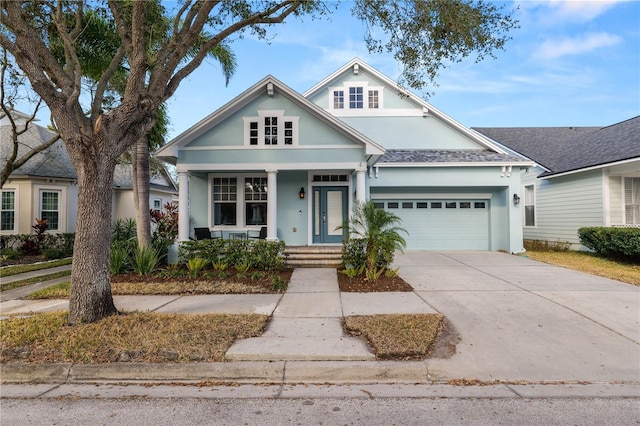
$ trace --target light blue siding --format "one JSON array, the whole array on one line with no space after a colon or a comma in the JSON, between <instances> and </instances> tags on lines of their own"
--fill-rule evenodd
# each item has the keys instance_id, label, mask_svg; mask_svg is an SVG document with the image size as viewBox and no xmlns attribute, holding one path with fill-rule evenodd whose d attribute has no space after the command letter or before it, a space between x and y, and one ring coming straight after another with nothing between
<instances>
[{"instance_id":1,"label":"light blue siding","mask_svg":"<svg viewBox=\"0 0 640 426\"><path fill-rule=\"evenodd\" d=\"M447 149L451 150L464 149L482 149L478 144L456 130L433 117L419 117L342 117L345 122L360 132L381 144L387 149Z\"/></svg>"},{"instance_id":2,"label":"light blue siding","mask_svg":"<svg viewBox=\"0 0 640 426\"><path fill-rule=\"evenodd\" d=\"M524 239L555 241L567 241L579 247L579 238L576 231L581 227L600 226L605 226L603 203L603 183L602 170L595 170L549 179L535 179L533 174L525 177L522 185L527 185L531 182L535 182L536 206L536 227L524 227Z\"/></svg>"}]
</instances>

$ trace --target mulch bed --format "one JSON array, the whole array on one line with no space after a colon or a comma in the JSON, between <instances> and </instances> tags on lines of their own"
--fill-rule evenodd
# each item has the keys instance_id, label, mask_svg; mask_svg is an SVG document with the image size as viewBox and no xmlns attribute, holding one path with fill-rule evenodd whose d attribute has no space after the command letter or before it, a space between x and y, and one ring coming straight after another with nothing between
<instances>
[{"instance_id":1,"label":"mulch bed","mask_svg":"<svg viewBox=\"0 0 640 426\"><path fill-rule=\"evenodd\" d=\"M400 277L397 276L389 278L383 274L376 282L369 282L364 275L359 276L355 278L350 278L338 270L338 280L340 291L347 292L410 292L414 289Z\"/></svg>"},{"instance_id":2,"label":"mulch bed","mask_svg":"<svg viewBox=\"0 0 640 426\"><path fill-rule=\"evenodd\" d=\"M24 265L37 263L46 261L42 256L38 255L39 256L21 256L16 259L10 259L0 260L0 267L18 265Z\"/></svg>"}]
</instances>

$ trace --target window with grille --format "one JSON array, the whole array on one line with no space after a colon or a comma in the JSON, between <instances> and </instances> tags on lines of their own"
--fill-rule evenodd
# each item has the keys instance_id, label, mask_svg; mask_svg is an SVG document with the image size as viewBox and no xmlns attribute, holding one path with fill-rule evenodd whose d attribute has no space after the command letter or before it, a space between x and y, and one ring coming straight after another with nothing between
<instances>
[{"instance_id":1,"label":"window with grille","mask_svg":"<svg viewBox=\"0 0 640 426\"><path fill-rule=\"evenodd\" d=\"M267 177L247 177L244 184L245 192L244 198L245 202L245 225L267 225Z\"/></svg>"},{"instance_id":2,"label":"window with grille","mask_svg":"<svg viewBox=\"0 0 640 426\"><path fill-rule=\"evenodd\" d=\"M59 191L41 191L41 199L40 220L47 220L47 225L49 230L59 230L59 201L60 195Z\"/></svg>"},{"instance_id":3,"label":"window with grille","mask_svg":"<svg viewBox=\"0 0 640 426\"><path fill-rule=\"evenodd\" d=\"M6 190L1 192L0 226L0 230L5 231L13 231L15 228L15 191L11 190Z\"/></svg>"},{"instance_id":4,"label":"window with grille","mask_svg":"<svg viewBox=\"0 0 640 426\"><path fill-rule=\"evenodd\" d=\"M221 177L213 179L213 207L214 225L236 225L237 221L236 215L237 211L237 178L233 177Z\"/></svg>"}]
</instances>

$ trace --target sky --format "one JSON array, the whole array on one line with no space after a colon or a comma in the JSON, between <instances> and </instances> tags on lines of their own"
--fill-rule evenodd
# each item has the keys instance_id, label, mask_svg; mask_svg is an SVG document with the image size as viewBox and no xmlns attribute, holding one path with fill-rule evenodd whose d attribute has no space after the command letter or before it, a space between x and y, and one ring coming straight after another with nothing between
<instances>
[{"instance_id":1,"label":"sky","mask_svg":"<svg viewBox=\"0 0 640 426\"><path fill-rule=\"evenodd\" d=\"M606 126L640 115L640 1L523 1L505 3L508 8L516 9L514 15L521 27L510 32L512 38L496 56L477 63L472 59L448 65L436 79L437 86L428 88L431 95L425 100L466 127L503 127ZM171 121L169 139L178 135L237 96L267 75L272 75L301 94L354 58L358 57L392 79L398 79L401 67L390 54L369 54L364 41L365 26L350 14L350 1L343 1L336 12L324 19L294 19L274 28L268 43L250 36L234 41L231 47L237 58L237 70L227 87L218 65L211 61L204 64L183 82L168 104Z\"/></svg>"}]
</instances>

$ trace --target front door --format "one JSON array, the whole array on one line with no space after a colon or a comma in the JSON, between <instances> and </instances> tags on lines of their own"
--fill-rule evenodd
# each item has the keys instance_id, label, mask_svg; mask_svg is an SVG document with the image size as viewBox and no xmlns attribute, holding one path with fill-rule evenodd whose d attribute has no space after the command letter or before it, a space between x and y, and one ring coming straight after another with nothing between
<instances>
[{"instance_id":1,"label":"front door","mask_svg":"<svg viewBox=\"0 0 640 426\"><path fill-rule=\"evenodd\" d=\"M335 229L344 224L348 216L347 202L348 203L348 187L327 186L325 187L313 187L313 243L341 243L345 234L345 229Z\"/></svg>"}]
</instances>

